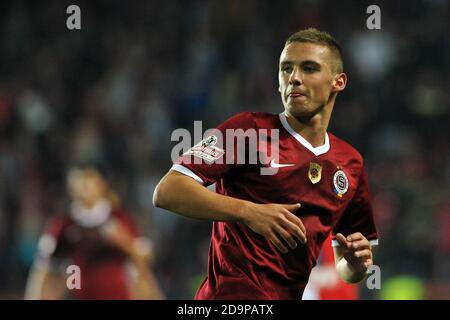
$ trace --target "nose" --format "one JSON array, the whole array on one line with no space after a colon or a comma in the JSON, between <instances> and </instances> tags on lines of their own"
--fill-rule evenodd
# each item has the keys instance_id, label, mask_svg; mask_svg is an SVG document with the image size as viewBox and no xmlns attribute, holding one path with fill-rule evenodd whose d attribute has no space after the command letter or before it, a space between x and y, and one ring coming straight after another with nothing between
<instances>
[{"instance_id":1,"label":"nose","mask_svg":"<svg viewBox=\"0 0 450 320\"><path fill-rule=\"evenodd\" d=\"M294 68L291 74L290 75L289 80L289 84L292 85L298 86L301 85L302 81L301 77L301 73L298 68Z\"/></svg>"}]
</instances>

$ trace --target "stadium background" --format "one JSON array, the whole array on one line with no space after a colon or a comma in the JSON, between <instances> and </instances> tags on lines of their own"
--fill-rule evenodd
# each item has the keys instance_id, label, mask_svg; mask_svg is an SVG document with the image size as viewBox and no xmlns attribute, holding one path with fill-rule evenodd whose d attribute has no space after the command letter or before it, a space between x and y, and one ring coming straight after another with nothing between
<instances>
[{"instance_id":1,"label":"stadium background","mask_svg":"<svg viewBox=\"0 0 450 320\"><path fill-rule=\"evenodd\" d=\"M203 128L210 128L240 111L267 111L277 113L283 110L277 90L277 63L285 38L300 28L312 26L332 32L343 46L349 85L337 99L330 131L357 147L365 158L370 179L377 225L380 233L380 245L376 252L376 261L382 271L382 291L361 288L361 297L368 299L407 297L419 299L450 299L450 151L449 147L450 79L450 3L444 0L380 1L261 1L255 0L171 1L46 1L42 2L2 1L0 8L0 298L22 299L27 275L45 221L66 207L65 176L67 168L74 162L101 162L126 207L133 212L143 232L153 239L155 247L154 269L164 291L169 299L191 298L205 271L211 224L182 218L153 207L151 201L154 186L171 165L171 132L178 127L193 130L193 120L203 120ZM66 6L77 3L81 9L82 31L69 31L66 27ZM381 7L382 30L368 30L366 8L371 3Z\"/></svg>"}]
</instances>

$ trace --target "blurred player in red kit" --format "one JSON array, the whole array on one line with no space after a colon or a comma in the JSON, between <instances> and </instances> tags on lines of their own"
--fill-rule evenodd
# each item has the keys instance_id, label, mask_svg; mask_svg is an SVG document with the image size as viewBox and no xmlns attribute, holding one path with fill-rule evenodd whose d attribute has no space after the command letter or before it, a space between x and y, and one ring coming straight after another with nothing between
<instances>
[{"instance_id":1,"label":"blurred player in red kit","mask_svg":"<svg viewBox=\"0 0 450 320\"><path fill-rule=\"evenodd\" d=\"M332 35L311 28L297 32L288 38L282 51L279 62L279 90L285 110L279 114L248 112L238 114L218 126L216 132L183 154L155 188L153 204L191 218L213 220L212 237L209 252L208 272L196 295L195 299L301 299L312 269L316 262L323 242L332 233L337 272L344 281L351 283L359 282L366 277L368 267L373 264L372 245L377 243L378 237L373 218L369 189L362 156L350 145L327 131L337 94L346 87L347 77L343 70L342 52ZM265 140L258 138L256 152L260 160L256 163L238 161L240 154L239 141L245 145L245 159L249 159L255 144L251 144L244 133L265 130ZM262 174L262 169L274 169L275 174ZM216 183L216 193L206 189L212 183ZM227 132L239 133L230 138Z\"/></svg>"},{"instance_id":2,"label":"blurred player in red kit","mask_svg":"<svg viewBox=\"0 0 450 320\"><path fill-rule=\"evenodd\" d=\"M154 276L150 270L151 245L148 239L140 236L130 215L121 207L117 196L108 188L108 184L100 172L93 168L73 168L68 175L68 187L72 200L68 215L54 216L48 223L47 227L39 241L37 255L29 277L25 294L26 299L122 299L162 299L163 296ZM66 282L68 275L65 270L70 264L80 267L80 289L67 290Z\"/></svg>"}]
</instances>

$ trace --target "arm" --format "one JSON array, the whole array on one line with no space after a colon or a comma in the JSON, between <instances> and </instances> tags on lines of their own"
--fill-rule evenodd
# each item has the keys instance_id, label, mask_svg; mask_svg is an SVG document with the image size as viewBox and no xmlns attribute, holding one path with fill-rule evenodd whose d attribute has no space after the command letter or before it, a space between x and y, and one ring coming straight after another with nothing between
<instances>
[{"instance_id":1,"label":"arm","mask_svg":"<svg viewBox=\"0 0 450 320\"><path fill-rule=\"evenodd\" d=\"M51 272L48 268L44 266L38 267L34 265L31 270L28 279L26 286L24 299L29 300L58 300L63 299L66 291L65 280L62 276L57 275Z\"/></svg>"},{"instance_id":2,"label":"arm","mask_svg":"<svg viewBox=\"0 0 450 320\"><path fill-rule=\"evenodd\" d=\"M165 299L164 295L153 272L151 271L150 266L150 261L146 258L142 259L133 261L136 269L137 275L132 281L131 286L132 299L143 300L160 300Z\"/></svg>"},{"instance_id":3,"label":"arm","mask_svg":"<svg viewBox=\"0 0 450 320\"><path fill-rule=\"evenodd\" d=\"M297 243L294 237L298 239L301 243L306 243L306 231L300 219L292 213L300 207L300 204L259 204L222 195L216 193L211 191L197 182L193 179L181 173L173 171L169 171L156 187L153 198L153 203L156 207L160 207L177 213L189 218L215 220L216 221L235 221L244 223L255 232L265 237L273 243L281 252L286 253L287 249L281 240L285 240L291 248L295 248Z\"/></svg>"},{"instance_id":4,"label":"arm","mask_svg":"<svg viewBox=\"0 0 450 320\"><path fill-rule=\"evenodd\" d=\"M372 205L367 174L363 167L359 180L356 192L352 200L334 229L335 239L339 246L334 248L336 268L341 278L348 283L357 283L365 278L367 269L373 262L372 247L367 237L376 241L378 236L374 222ZM343 234L347 235L345 238Z\"/></svg>"},{"instance_id":5,"label":"arm","mask_svg":"<svg viewBox=\"0 0 450 320\"><path fill-rule=\"evenodd\" d=\"M54 216L49 222L46 230L38 241L37 252L30 270L25 289L25 299L30 300L55 300L64 299L67 289L66 278L60 269L63 261L61 256L55 256L55 252L58 245L59 236L64 224L64 220Z\"/></svg>"},{"instance_id":6,"label":"arm","mask_svg":"<svg viewBox=\"0 0 450 320\"><path fill-rule=\"evenodd\" d=\"M191 178L181 173L174 171L170 171L161 180L155 189L153 197L153 203L155 207L160 207L180 214L188 218L214 220L221 221L243 221L245 213L245 207L250 205L250 202L233 198L215 193L201 185Z\"/></svg>"},{"instance_id":7,"label":"arm","mask_svg":"<svg viewBox=\"0 0 450 320\"><path fill-rule=\"evenodd\" d=\"M145 300L160 300L165 298L153 273L150 268L151 252L151 247L146 239L142 238L138 238L134 235L124 226L117 219L113 219L100 229L102 235L108 242L123 251L129 258L134 267L135 275L132 279L130 284L130 291L132 295L132 299Z\"/></svg>"},{"instance_id":8,"label":"arm","mask_svg":"<svg viewBox=\"0 0 450 320\"><path fill-rule=\"evenodd\" d=\"M340 246L334 248L336 270L341 278L348 283L358 283L366 277L368 267L373 264L373 259L372 248L369 241L360 233L358 232L345 237L340 232L335 236Z\"/></svg>"}]
</instances>

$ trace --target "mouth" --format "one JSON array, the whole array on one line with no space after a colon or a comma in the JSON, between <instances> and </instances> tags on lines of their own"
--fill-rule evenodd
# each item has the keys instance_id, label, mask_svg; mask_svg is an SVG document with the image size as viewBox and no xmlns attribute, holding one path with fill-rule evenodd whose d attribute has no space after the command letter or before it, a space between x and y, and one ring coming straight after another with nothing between
<instances>
[{"instance_id":1,"label":"mouth","mask_svg":"<svg viewBox=\"0 0 450 320\"><path fill-rule=\"evenodd\" d=\"M298 92L292 92L288 94L288 98L289 97L293 99L302 98L306 98L306 95L302 93Z\"/></svg>"}]
</instances>

